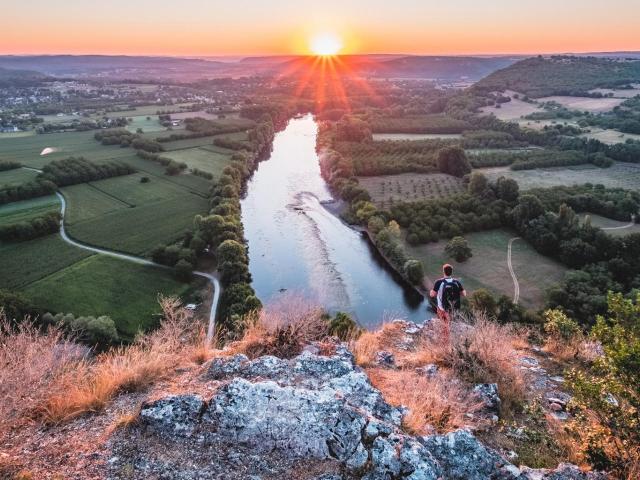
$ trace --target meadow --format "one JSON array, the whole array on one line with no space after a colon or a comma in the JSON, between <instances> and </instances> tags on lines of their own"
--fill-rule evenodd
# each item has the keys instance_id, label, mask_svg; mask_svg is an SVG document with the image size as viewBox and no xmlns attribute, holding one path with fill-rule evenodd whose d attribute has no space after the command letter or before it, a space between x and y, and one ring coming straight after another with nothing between
<instances>
[{"instance_id":1,"label":"meadow","mask_svg":"<svg viewBox=\"0 0 640 480\"><path fill-rule=\"evenodd\" d=\"M440 173L426 174L418 174L406 173L408 174L388 175L358 178L359 184L368 191L375 205L381 208L389 208L393 203L402 202L408 202L439 198L463 192L465 188L461 179L450 175Z\"/></svg>"},{"instance_id":2,"label":"meadow","mask_svg":"<svg viewBox=\"0 0 640 480\"><path fill-rule=\"evenodd\" d=\"M630 163L616 162L611 167L602 169L591 165L580 165L572 167L557 167L541 169L512 171L507 167L488 168L479 170L487 176L489 180L494 181L501 176L512 178L518 182L521 190L525 190L540 187L550 187L560 185L574 185L587 183L598 184L613 188L617 187L632 190L640 190L640 165Z\"/></svg>"},{"instance_id":3,"label":"meadow","mask_svg":"<svg viewBox=\"0 0 640 480\"><path fill-rule=\"evenodd\" d=\"M410 256L423 262L427 279L429 284L442 276L441 267L445 262L454 265L454 275L461 280L470 293L480 288L486 288L497 296L504 294L513 299L514 285L507 264L507 253L509 240L517 235L513 232L503 229L470 233L465 235L474 256L461 263L449 257L444 250L447 242L443 241L417 246L405 245ZM520 286L520 303L527 308L540 308L544 306L545 290L554 283L561 281L566 270L564 266L538 253L523 240L518 240L513 243L512 252L512 265Z\"/></svg>"},{"instance_id":4,"label":"meadow","mask_svg":"<svg viewBox=\"0 0 640 480\"><path fill-rule=\"evenodd\" d=\"M625 143L628 139L640 141L640 134L623 133L617 130L609 129L590 128L589 132L581 135L581 137L599 140L600 141L606 144Z\"/></svg>"},{"instance_id":5,"label":"meadow","mask_svg":"<svg viewBox=\"0 0 640 480\"><path fill-rule=\"evenodd\" d=\"M550 96L537 99L540 102L555 102L571 110L576 110L584 112L599 113L607 112L613 110L614 107L618 106L622 103L623 99L617 98L597 98L585 97L563 96Z\"/></svg>"},{"instance_id":6,"label":"meadow","mask_svg":"<svg viewBox=\"0 0 640 480\"><path fill-rule=\"evenodd\" d=\"M514 92L506 92L507 95L511 95L511 102L502 103L498 109L496 106L487 106L480 109L482 113L495 115L498 119L508 121L517 120L532 113L542 111L542 110L537 103L530 103L513 97Z\"/></svg>"},{"instance_id":7,"label":"meadow","mask_svg":"<svg viewBox=\"0 0 640 480\"><path fill-rule=\"evenodd\" d=\"M10 203L0 206L0 225L4 225L26 221L39 217L51 212L58 212L60 209L60 203L58 199L55 195L51 195L17 202Z\"/></svg>"},{"instance_id":8,"label":"meadow","mask_svg":"<svg viewBox=\"0 0 640 480\"><path fill-rule=\"evenodd\" d=\"M11 169L13 170L0 171L0 187L5 186L14 186L31 181L39 174L35 171L22 168Z\"/></svg>"},{"instance_id":9,"label":"meadow","mask_svg":"<svg viewBox=\"0 0 640 480\"><path fill-rule=\"evenodd\" d=\"M450 133L436 134L438 133L373 133L373 141L392 140L412 140L435 139L455 139L462 138L462 134Z\"/></svg>"},{"instance_id":10,"label":"meadow","mask_svg":"<svg viewBox=\"0 0 640 480\"><path fill-rule=\"evenodd\" d=\"M24 290L25 295L36 307L57 312L73 312L76 316L85 315L108 315L115 321L119 334L126 340L131 340L137 332L157 326L160 310L157 300L159 294L182 296L186 295L192 287L189 283L183 283L175 279L171 272L155 267L139 265L102 255L93 255L28 285Z\"/></svg>"},{"instance_id":11,"label":"meadow","mask_svg":"<svg viewBox=\"0 0 640 480\"><path fill-rule=\"evenodd\" d=\"M220 151L214 151L210 148L190 148L165 152L161 156L172 159L178 162L183 162L187 164L189 168L193 169L195 168L213 174L215 178L221 175L223 168L231 162L231 153L221 153L219 147L213 147Z\"/></svg>"}]
</instances>

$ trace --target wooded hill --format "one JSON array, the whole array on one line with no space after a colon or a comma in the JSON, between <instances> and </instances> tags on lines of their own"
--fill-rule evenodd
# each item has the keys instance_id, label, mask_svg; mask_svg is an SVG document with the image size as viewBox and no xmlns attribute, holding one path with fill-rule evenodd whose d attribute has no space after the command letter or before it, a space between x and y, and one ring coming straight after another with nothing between
<instances>
[{"instance_id":1,"label":"wooded hill","mask_svg":"<svg viewBox=\"0 0 640 480\"><path fill-rule=\"evenodd\" d=\"M540 56L523 60L503 69L492 73L477 83L473 88L482 91L497 91L512 90L536 98L554 95L568 95L581 96L596 88L619 87L634 83L640 82L640 61L622 59L564 56L554 56L546 58Z\"/></svg>"}]
</instances>

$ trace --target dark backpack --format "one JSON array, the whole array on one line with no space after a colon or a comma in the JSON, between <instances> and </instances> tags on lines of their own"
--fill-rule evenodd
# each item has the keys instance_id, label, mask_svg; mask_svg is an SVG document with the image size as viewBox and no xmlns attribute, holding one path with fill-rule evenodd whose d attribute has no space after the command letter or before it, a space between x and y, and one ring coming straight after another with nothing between
<instances>
[{"instance_id":1,"label":"dark backpack","mask_svg":"<svg viewBox=\"0 0 640 480\"><path fill-rule=\"evenodd\" d=\"M459 281L455 280L447 281L448 280L443 280L444 283L442 297L442 303L446 311L447 310L456 310L460 309L461 303L461 297L462 287Z\"/></svg>"}]
</instances>

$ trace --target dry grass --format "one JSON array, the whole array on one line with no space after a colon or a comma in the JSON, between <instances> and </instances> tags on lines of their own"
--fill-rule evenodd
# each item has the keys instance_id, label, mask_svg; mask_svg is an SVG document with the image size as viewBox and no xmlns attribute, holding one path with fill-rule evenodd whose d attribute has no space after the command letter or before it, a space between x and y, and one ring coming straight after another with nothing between
<instances>
[{"instance_id":1,"label":"dry grass","mask_svg":"<svg viewBox=\"0 0 640 480\"><path fill-rule=\"evenodd\" d=\"M13 329L4 321L0 329L0 395L3 400L0 404L0 434L17 427L24 421L39 420L54 424L75 418L83 414L101 410L119 393L141 390L166 377L188 359L197 356L202 347L201 334L194 326L189 314L182 308L176 299L162 298L160 302L165 316L158 330L138 338L131 346L114 349L90 359L78 354L85 352L78 345L67 339L56 328L41 333L25 321Z\"/></svg>"},{"instance_id":2,"label":"dry grass","mask_svg":"<svg viewBox=\"0 0 640 480\"><path fill-rule=\"evenodd\" d=\"M284 358L290 358L301 353L303 347L311 342L320 340L329 336L329 324L323 316L323 311L320 307L310 306L306 300L296 297L290 296L280 301L270 305L258 312L246 316L243 337L239 340L230 344L226 351L230 354L244 353L250 358L256 358L263 355L272 355Z\"/></svg>"},{"instance_id":3,"label":"dry grass","mask_svg":"<svg viewBox=\"0 0 640 480\"><path fill-rule=\"evenodd\" d=\"M439 374L432 377L426 377L411 370L395 370L375 368L369 368L367 372L373 385L381 391L385 399L391 404L397 406L403 405L409 409L409 413L403 418L403 424L408 431L419 435L432 434L434 429L438 432L447 432L464 426L470 422L464 415L478 410L483 406L460 383L445 375Z\"/></svg>"},{"instance_id":4,"label":"dry grass","mask_svg":"<svg viewBox=\"0 0 640 480\"><path fill-rule=\"evenodd\" d=\"M366 367L374 364L376 353L383 350L390 351L394 353L398 364L402 364L405 356L409 355L409 352L404 352L399 349L399 346L406 335L403 328L402 324L390 322L391 323L384 323L377 331L366 331L361 333L357 339L350 342L350 347L355 357L355 361L359 366Z\"/></svg>"}]
</instances>

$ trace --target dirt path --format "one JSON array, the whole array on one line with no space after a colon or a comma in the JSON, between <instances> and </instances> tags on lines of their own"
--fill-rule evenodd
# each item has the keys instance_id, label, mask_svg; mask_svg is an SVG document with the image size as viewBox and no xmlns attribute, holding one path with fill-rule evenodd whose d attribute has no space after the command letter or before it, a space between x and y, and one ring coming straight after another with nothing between
<instances>
[{"instance_id":1,"label":"dirt path","mask_svg":"<svg viewBox=\"0 0 640 480\"><path fill-rule=\"evenodd\" d=\"M601 229L605 231L614 230L620 230L630 228L634 226L636 222L632 221L628 224L623 226L615 227L600 227Z\"/></svg>"},{"instance_id":2,"label":"dirt path","mask_svg":"<svg viewBox=\"0 0 640 480\"><path fill-rule=\"evenodd\" d=\"M116 252L91 246L77 241L68 236L65 229L64 222L66 207L66 201L63 195L57 191L56 194L61 203L61 209L60 234L61 238L67 243L78 248L100 254L106 255L141 265L152 266L168 270L171 268L157 263L147 259L131 255ZM215 331L215 318L220 296L220 284L217 278L212 274L198 271L194 271L193 274L206 279L210 282L213 288L213 296L211 308L209 316L206 340L208 345L212 341Z\"/></svg>"},{"instance_id":3,"label":"dirt path","mask_svg":"<svg viewBox=\"0 0 640 480\"><path fill-rule=\"evenodd\" d=\"M520 288L519 283L514 271L512 264L512 246L514 241L520 239L520 237L514 237L509 240L508 247L507 265L514 284L514 292L513 303L517 305L519 301L520 292Z\"/></svg>"}]
</instances>

